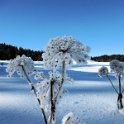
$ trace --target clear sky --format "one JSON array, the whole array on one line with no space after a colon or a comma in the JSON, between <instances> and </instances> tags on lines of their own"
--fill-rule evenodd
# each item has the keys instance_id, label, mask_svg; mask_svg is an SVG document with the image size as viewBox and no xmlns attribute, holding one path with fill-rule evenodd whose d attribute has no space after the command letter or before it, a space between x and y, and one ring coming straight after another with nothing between
<instances>
[{"instance_id":1,"label":"clear sky","mask_svg":"<svg viewBox=\"0 0 124 124\"><path fill-rule=\"evenodd\" d=\"M124 54L124 0L0 0L0 43L5 43L35 50L44 50L47 44L49 39L58 36L71 35L83 43L91 47L91 51L90 55L94 56L106 54Z\"/></svg>"}]
</instances>

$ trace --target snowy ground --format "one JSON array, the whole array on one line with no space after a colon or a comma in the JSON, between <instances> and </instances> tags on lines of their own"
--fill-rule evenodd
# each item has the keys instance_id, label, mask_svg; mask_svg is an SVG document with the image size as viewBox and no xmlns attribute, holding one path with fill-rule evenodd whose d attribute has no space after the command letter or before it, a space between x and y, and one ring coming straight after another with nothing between
<instances>
[{"instance_id":1,"label":"snowy ground","mask_svg":"<svg viewBox=\"0 0 124 124\"><path fill-rule=\"evenodd\" d=\"M75 65L67 70L68 75L72 77L75 81L71 84L65 84L64 87L68 92L64 94L58 105L57 110L57 115L56 113L57 119L57 124L61 124L61 120L63 116L69 112L73 112L74 114L80 118L82 124L85 122L85 124L123 124L124 122L124 115L117 111L116 102L117 96L115 92L114 92L106 78L101 79L100 77L99 79L97 72L99 67L103 65L108 66L108 63L103 63L89 62L88 65L84 66L83 67L78 65L78 66ZM3 64L5 65L1 65L0 70L0 124L44 124L44 122L43 122L38 104L26 81L15 76L11 79L6 77L5 68L7 63ZM48 71L43 69L42 67L42 63L38 62L35 62L36 68L39 69L43 70L44 73L47 73ZM116 80L111 76L112 80L114 81L116 86Z\"/></svg>"}]
</instances>

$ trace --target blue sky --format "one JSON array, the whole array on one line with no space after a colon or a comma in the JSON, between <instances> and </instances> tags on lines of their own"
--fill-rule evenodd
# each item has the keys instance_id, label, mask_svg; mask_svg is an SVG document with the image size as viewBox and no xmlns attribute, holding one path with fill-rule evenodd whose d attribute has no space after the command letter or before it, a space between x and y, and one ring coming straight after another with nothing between
<instances>
[{"instance_id":1,"label":"blue sky","mask_svg":"<svg viewBox=\"0 0 124 124\"><path fill-rule=\"evenodd\" d=\"M124 0L0 0L0 43L5 43L35 50L44 50L47 44L49 39L58 36L71 35L83 43L91 47L90 55L94 56L106 54L124 54Z\"/></svg>"}]
</instances>

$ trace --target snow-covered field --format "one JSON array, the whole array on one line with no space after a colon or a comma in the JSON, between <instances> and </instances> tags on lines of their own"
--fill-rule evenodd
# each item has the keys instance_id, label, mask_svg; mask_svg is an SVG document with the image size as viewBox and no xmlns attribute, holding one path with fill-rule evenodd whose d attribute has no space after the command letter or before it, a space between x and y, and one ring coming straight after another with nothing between
<instances>
[{"instance_id":1,"label":"snow-covered field","mask_svg":"<svg viewBox=\"0 0 124 124\"><path fill-rule=\"evenodd\" d=\"M57 107L57 115L56 113L57 121L56 119L57 124L61 124L62 119L67 113L72 112L81 120L81 124L85 123L86 124L124 124L124 116L122 113L118 112L116 102L117 96L115 92L114 92L106 78L102 78L98 77L98 73L97 72L100 67L104 65L105 66L109 66L109 63L103 63L93 62L89 61L88 65L83 66L75 65L71 67L68 68L67 73L70 77L74 79L74 83L65 84L64 87L68 92L64 94L59 103ZM37 102L27 83L24 79L20 79L16 74L13 78L8 78L6 73L5 70L7 62L8 61L3 61L4 65L2 63L0 66L0 124L44 124L40 110ZM41 70L45 73L49 72L47 70L43 69L42 64L43 66L42 62L35 62L35 68ZM111 77L115 84L117 86L115 78L112 75Z\"/></svg>"}]
</instances>

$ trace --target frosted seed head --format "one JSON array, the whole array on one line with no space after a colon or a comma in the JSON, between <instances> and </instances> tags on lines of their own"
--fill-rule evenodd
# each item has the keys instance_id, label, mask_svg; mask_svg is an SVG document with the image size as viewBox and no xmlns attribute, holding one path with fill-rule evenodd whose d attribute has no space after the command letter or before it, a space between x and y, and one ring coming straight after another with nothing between
<instances>
[{"instance_id":1,"label":"frosted seed head","mask_svg":"<svg viewBox=\"0 0 124 124\"><path fill-rule=\"evenodd\" d=\"M17 73L20 77L25 77L25 74L23 68L22 70L22 65L24 67L27 74L28 75L32 74L33 73L35 69L34 70L34 65L33 60L29 57L26 57L25 55L19 56L18 56L14 59L9 61L11 62L7 65L6 72L8 72L11 77L16 71Z\"/></svg>"},{"instance_id":2,"label":"frosted seed head","mask_svg":"<svg viewBox=\"0 0 124 124\"><path fill-rule=\"evenodd\" d=\"M110 63L110 67L111 71L115 73L117 77L119 75L123 76L124 74L124 63L117 60L112 60Z\"/></svg>"},{"instance_id":3,"label":"frosted seed head","mask_svg":"<svg viewBox=\"0 0 124 124\"><path fill-rule=\"evenodd\" d=\"M88 55L89 49L90 48L82 44L77 40L74 38L70 36L62 36L64 37L59 37L51 39L49 42L46 50L44 54L43 52L43 55L42 55L45 67L52 67L57 68L61 65L64 60L66 65L71 65L75 60L78 63L82 63L82 64L86 63L86 62L90 57Z\"/></svg>"},{"instance_id":4,"label":"frosted seed head","mask_svg":"<svg viewBox=\"0 0 124 124\"><path fill-rule=\"evenodd\" d=\"M108 68L103 66L103 68L102 66L99 70L99 76L102 76L100 77L105 76L108 74Z\"/></svg>"}]
</instances>

